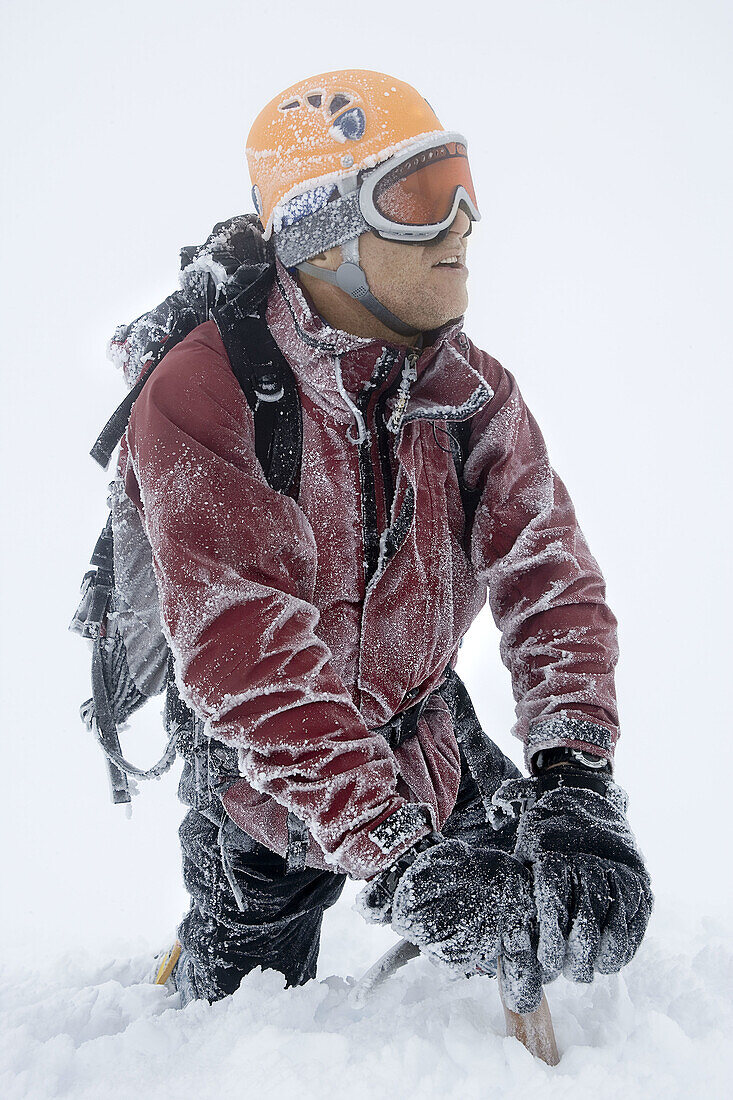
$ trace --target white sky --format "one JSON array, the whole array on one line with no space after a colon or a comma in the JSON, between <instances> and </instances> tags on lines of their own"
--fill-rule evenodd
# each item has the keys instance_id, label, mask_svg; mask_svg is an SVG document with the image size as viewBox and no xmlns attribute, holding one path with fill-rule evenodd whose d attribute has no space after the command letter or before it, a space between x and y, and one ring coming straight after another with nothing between
<instances>
[{"instance_id":1,"label":"white sky","mask_svg":"<svg viewBox=\"0 0 733 1100\"><path fill-rule=\"evenodd\" d=\"M174 781L146 787L130 822L109 803L100 756L78 720L78 704L89 694L86 647L65 631L96 535L105 517L105 476L86 455L94 437L125 391L105 356L105 343L116 325L150 308L175 287L179 246L202 241L216 221L251 208L243 142L259 108L290 82L333 68L376 68L416 84L447 126L467 134L483 219L471 238L468 334L515 374L575 502L582 527L607 577L609 600L621 623L619 780L631 793L631 816L661 894L691 893L698 908L717 907L728 895L730 724L726 703L730 680L731 98L732 7L728 3L645 0L436 4L432 0L365 4L135 2L116 4L5 1L2 6L2 271L2 651L0 655L5 781L0 802L5 865L1 933L12 948L31 942L36 952L133 936L165 940L182 913ZM513 704L493 625L483 616L465 647L462 666L488 731L518 759L520 746L508 743ZM161 745L154 714L124 745L151 761Z\"/></svg>"}]
</instances>

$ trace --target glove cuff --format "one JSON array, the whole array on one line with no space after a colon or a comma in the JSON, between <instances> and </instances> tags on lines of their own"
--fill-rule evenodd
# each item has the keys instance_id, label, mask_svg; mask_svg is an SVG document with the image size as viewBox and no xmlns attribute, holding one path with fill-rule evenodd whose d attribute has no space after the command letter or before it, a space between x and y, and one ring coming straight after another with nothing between
<instances>
[{"instance_id":1,"label":"glove cuff","mask_svg":"<svg viewBox=\"0 0 733 1100\"><path fill-rule=\"evenodd\" d=\"M565 788L580 788L593 791L604 797L608 797L610 775L569 764L558 764L547 771L539 774L536 778L536 799L540 798L547 792Z\"/></svg>"},{"instance_id":2,"label":"glove cuff","mask_svg":"<svg viewBox=\"0 0 733 1100\"><path fill-rule=\"evenodd\" d=\"M628 798L625 791L608 776L585 769L558 765L542 776L507 780L495 791L488 819L495 830L503 828L509 821L518 820L526 810L530 809L545 795L557 790L588 790L608 801L622 815L627 814Z\"/></svg>"}]
</instances>

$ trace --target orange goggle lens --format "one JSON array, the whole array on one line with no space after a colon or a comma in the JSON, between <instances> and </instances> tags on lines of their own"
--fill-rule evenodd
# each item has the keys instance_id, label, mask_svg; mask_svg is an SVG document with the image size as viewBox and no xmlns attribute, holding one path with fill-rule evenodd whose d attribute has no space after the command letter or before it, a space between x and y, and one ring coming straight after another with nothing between
<instances>
[{"instance_id":1,"label":"orange goggle lens","mask_svg":"<svg viewBox=\"0 0 733 1100\"><path fill-rule=\"evenodd\" d=\"M372 199L375 208L382 217L398 225L411 226L439 225L450 216L457 188L463 187L477 211L477 203L465 146L454 141L446 144L422 151L387 173L375 186Z\"/></svg>"}]
</instances>

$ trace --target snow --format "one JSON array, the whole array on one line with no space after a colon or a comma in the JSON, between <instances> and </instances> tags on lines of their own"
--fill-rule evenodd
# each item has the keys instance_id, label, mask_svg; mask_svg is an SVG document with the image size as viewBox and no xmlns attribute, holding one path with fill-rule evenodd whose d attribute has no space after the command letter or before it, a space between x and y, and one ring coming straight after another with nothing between
<instances>
[{"instance_id":1,"label":"snow","mask_svg":"<svg viewBox=\"0 0 733 1100\"><path fill-rule=\"evenodd\" d=\"M355 980L394 940L394 933L366 925L351 906L358 884L348 884L342 900L326 916L318 981L286 991L278 973L254 971L235 995L211 1006L198 1002L178 1009L178 996L147 982L153 956L134 944L115 958L71 952L41 972L4 969L0 1018L0 1093L5 1100L131 1098L259 1096L320 1100L382 1097L467 1100L587 1097L655 1100L697 1097L720 1100L731 1094L730 1043L733 1036L733 934L721 920L682 918L671 900L658 906L648 938L639 955L619 977L599 977L592 986L571 985L562 979L546 987L562 1061L554 1070L537 1061L514 1039L506 1037L496 982L488 978L453 979L422 958L405 965L358 1007L351 992Z\"/></svg>"}]
</instances>

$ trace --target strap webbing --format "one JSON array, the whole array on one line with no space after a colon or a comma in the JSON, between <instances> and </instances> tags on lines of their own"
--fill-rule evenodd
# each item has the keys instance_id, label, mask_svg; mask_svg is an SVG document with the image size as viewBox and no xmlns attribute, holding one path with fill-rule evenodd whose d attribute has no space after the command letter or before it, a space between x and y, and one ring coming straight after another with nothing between
<instances>
[{"instance_id":1,"label":"strap webbing","mask_svg":"<svg viewBox=\"0 0 733 1100\"><path fill-rule=\"evenodd\" d=\"M212 316L218 328L233 371L252 410L255 424L255 453L269 484L277 492L288 493L297 482L302 456L302 420L300 400L293 372L269 331L264 315L267 296L260 285L260 300L253 303L250 287L213 310Z\"/></svg>"},{"instance_id":2,"label":"strap webbing","mask_svg":"<svg viewBox=\"0 0 733 1100\"><path fill-rule=\"evenodd\" d=\"M176 753L175 742L178 731L177 725L171 732L162 757L151 768L141 769L130 763L122 754L113 706L104 673L105 665L104 640L99 636L93 644L92 669L93 713L91 717L97 729L99 743L107 757L114 802L130 802L130 794L126 776L130 775L140 779L156 778L169 770L175 760Z\"/></svg>"},{"instance_id":3,"label":"strap webbing","mask_svg":"<svg viewBox=\"0 0 733 1100\"><path fill-rule=\"evenodd\" d=\"M94 709L94 720L98 733L98 740L107 757L109 775L111 786L112 800L115 804L129 803L131 799L127 778L115 757L121 759L121 749L115 720L103 670L104 655L102 651L102 639L98 636L93 643L92 662L92 685Z\"/></svg>"}]
</instances>

